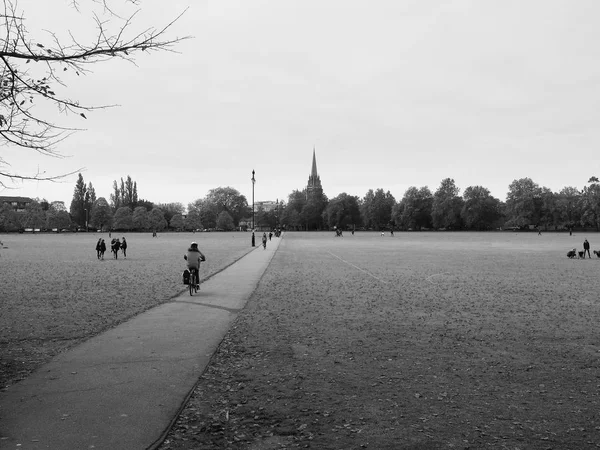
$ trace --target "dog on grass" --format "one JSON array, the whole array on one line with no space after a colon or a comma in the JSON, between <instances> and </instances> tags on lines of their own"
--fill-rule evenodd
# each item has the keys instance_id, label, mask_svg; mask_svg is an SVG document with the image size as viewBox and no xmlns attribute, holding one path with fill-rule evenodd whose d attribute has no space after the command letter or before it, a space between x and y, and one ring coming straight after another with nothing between
<instances>
[{"instance_id":1,"label":"dog on grass","mask_svg":"<svg viewBox=\"0 0 600 450\"><path fill-rule=\"evenodd\" d=\"M593 252L599 259L600 257L600 251L594 250Z\"/></svg>"},{"instance_id":2,"label":"dog on grass","mask_svg":"<svg viewBox=\"0 0 600 450\"><path fill-rule=\"evenodd\" d=\"M584 259L585 252L583 251L578 251L579 258Z\"/></svg>"},{"instance_id":3,"label":"dog on grass","mask_svg":"<svg viewBox=\"0 0 600 450\"><path fill-rule=\"evenodd\" d=\"M576 255L576 250L575 248L571 250L567 253L567 257L571 259L573 259Z\"/></svg>"}]
</instances>

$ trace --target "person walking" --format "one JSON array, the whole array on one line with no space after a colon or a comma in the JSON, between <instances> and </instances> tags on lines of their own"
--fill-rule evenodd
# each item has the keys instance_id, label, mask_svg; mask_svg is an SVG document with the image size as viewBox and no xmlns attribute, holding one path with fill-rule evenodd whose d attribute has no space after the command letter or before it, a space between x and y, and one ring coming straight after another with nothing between
<instances>
[{"instance_id":1,"label":"person walking","mask_svg":"<svg viewBox=\"0 0 600 450\"><path fill-rule=\"evenodd\" d=\"M266 249L267 241L267 237L266 233L267 232L263 233L262 241L263 247L263 249Z\"/></svg>"},{"instance_id":2,"label":"person walking","mask_svg":"<svg viewBox=\"0 0 600 450\"><path fill-rule=\"evenodd\" d=\"M271 241L273 234L274 233L270 232L268 238L269 236L269 241Z\"/></svg>"},{"instance_id":3,"label":"person walking","mask_svg":"<svg viewBox=\"0 0 600 450\"><path fill-rule=\"evenodd\" d=\"M99 260L101 257L101 244L102 240L100 237L96 245L97 257Z\"/></svg>"},{"instance_id":4,"label":"person walking","mask_svg":"<svg viewBox=\"0 0 600 450\"><path fill-rule=\"evenodd\" d=\"M126 259L127 242L126 241L125 237L123 237L122 239L121 246L121 250L122 248L124 258Z\"/></svg>"},{"instance_id":5,"label":"person walking","mask_svg":"<svg viewBox=\"0 0 600 450\"><path fill-rule=\"evenodd\" d=\"M101 239L100 248L101 258L103 261L104 257L104 254L106 250L106 244L104 239Z\"/></svg>"},{"instance_id":6,"label":"person walking","mask_svg":"<svg viewBox=\"0 0 600 450\"><path fill-rule=\"evenodd\" d=\"M585 255L587 251L587 253L589 258L591 258L590 251L590 245L587 239L585 239L583 245L584 250L583 257L585 260Z\"/></svg>"}]
</instances>

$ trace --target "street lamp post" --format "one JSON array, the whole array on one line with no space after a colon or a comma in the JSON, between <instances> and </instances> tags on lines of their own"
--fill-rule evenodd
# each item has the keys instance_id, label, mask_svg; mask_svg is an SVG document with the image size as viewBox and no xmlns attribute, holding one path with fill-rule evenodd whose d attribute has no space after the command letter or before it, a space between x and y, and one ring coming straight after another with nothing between
<instances>
[{"instance_id":1,"label":"street lamp post","mask_svg":"<svg viewBox=\"0 0 600 450\"><path fill-rule=\"evenodd\" d=\"M252 179L251 177L252 185L252 236L251 240L252 246L253 248L255 245L255 236L254 231L255 223L254 198L254 194L255 176L255 172L253 169L252 174Z\"/></svg>"}]
</instances>

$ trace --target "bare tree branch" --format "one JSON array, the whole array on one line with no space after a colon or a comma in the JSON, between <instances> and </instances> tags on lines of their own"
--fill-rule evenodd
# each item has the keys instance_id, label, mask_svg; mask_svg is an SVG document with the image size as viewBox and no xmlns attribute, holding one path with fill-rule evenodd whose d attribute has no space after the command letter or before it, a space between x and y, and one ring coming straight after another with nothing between
<instances>
[{"instance_id":1,"label":"bare tree branch","mask_svg":"<svg viewBox=\"0 0 600 450\"><path fill-rule=\"evenodd\" d=\"M125 19L120 18L110 6L108 0L84 0L101 6L108 18L103 20L97 15L92 16L96 26L96 35L89 43L82 43L68 30L69 42L61 42L56 33L47 30L48 42L32 39L26 28L23 13L19 13L13 0L2 0L4 8L0 12L0 26L6 28L0 34L0 145L19 146L49 156L58 156L56 145L81 128L64 127L56 124L53 118L45 116L35 106L47 103L56 105L61 114L76 114L85 119L85 112L110 107L116 105L104 105L98 106L82 105L76 100L65 97L57 93L54 86L60 86L63 90L69 88L59 75L68 71L78 76L90 73L92 65L118 58L135 64L134 57L140 52L163 51L174 51L177 44L191 37L169 37L168 35L185 11L161 28L147 28L140 32L133 32L132 28L139 10ZM32 176L26 176L1 169L8 164L0 158L0 181L2 177L14 180L35 180L54 181L69 175L47 176L39 172ZM79 12L80 0L69 0L72 7ZM115 33L108 31L115 21L121 22ZM121 0L137 6L140 0ZM0 186L7 187L1 181Z\"/></svg>"}]
</instances>

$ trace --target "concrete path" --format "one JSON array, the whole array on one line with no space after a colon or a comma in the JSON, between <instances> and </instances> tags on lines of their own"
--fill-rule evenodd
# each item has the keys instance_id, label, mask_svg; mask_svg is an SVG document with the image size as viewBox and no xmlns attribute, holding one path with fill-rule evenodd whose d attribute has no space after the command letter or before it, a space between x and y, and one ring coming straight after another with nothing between
<instances>
[{"instance_id":1,"label":"concrete path","mask_svg":"<svg viewBox=\"0 0 600 450\"><path fill-rule=\"evenodd\" d=\"M190 393L235 318L253 292L279 244L280 239L274 237L265 250L259 246L230 267L203 283L200 292L191 297L188 292L170 302L152 309L60 355L25 379L0 394L0 449L42 449L65 450L96 449L124 450L147 449L161 439Z\"/></svg>"}]
</instances>

